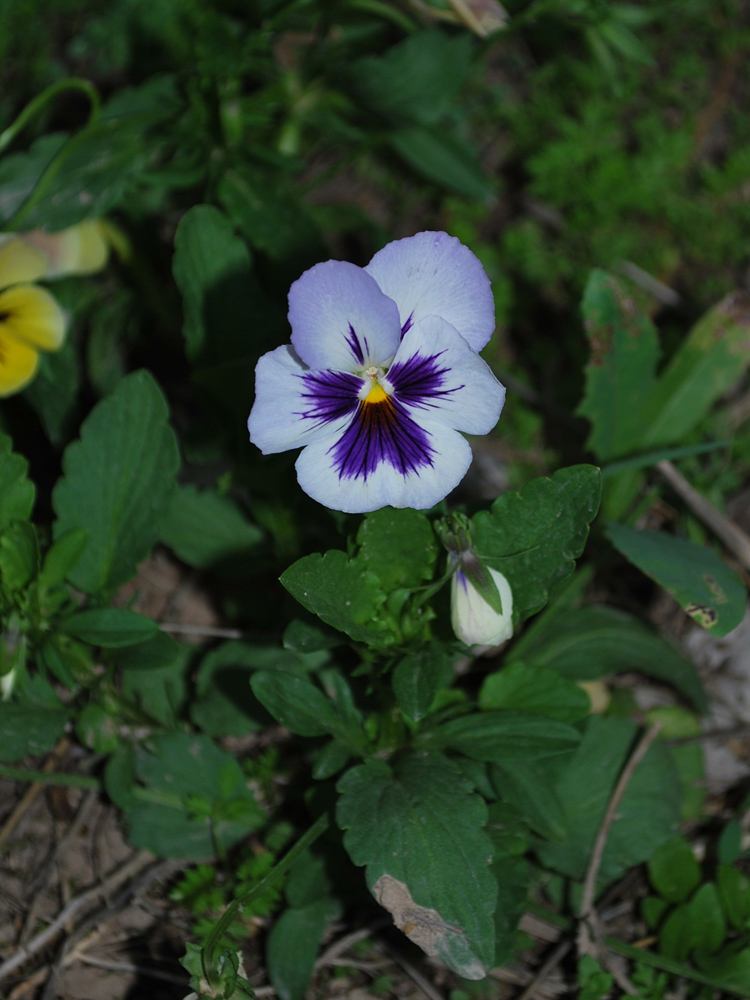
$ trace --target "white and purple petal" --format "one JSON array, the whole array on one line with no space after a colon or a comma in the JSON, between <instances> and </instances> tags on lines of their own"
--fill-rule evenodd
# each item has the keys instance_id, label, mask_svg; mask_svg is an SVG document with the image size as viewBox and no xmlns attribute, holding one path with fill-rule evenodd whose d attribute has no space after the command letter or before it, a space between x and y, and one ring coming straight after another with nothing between
<instances>
[{"instance_id":1,"label":"white and purple petal","mask_svg":"<svg viewBox=\"0 0 750 1000\"><path fill-rule=\"evenodd\" d=\"M374 256L364 270L374 278L382 291L397 304L403 332L427 316L434 315L440 316L454 327L476 352L488 342L495 328L494 301L489 280L476 256L456 238L441 232L424 232L388 244Z\"/></svg>"},{"instance_id":2,"label":"white and purple petal","mask_svg":"<svg viewBox=\"0 0 750 1000\"><path fill-rule=\"evenodd\" d=\"M359 405L358 395L364 380L346 372L328 371L310 371L300 360L290 346L286 345L262 356L256 368L256 398L248 420L250 439L264 454L272 454L307 445L318 435L327 436L331 433L342 433L351 421Z\"/></svg>"},{"instance_id":3,"label":"white and purple petal","mask_svg":"<svg viewBox=\"0 0 750 1000\"><path fill-rule=\"evenodd\" d=\"M299 357L312 369L334 369L351 372L359 371L373 364L382 364L394 355L400 342L401 326L396 304L382 292L374 278L353 264L339 261L328 261L314 266L292 284L289 294L289 319L292 329L292 343Z\"/></svg>"},{"instance_id":4,"label":"white and purple petal","mask_svg":"<svg viewBox=\"0 0 750 1000\"><path fill-rule=\"evenodd\" d=\"M471 450L467 442L458 432L439 426L425 426L420 429L420 438L404 442L396 436L374 435L368 441L369 455L364 460L360 452L342 456L339 446L344 438L335 433L327 437L319 436L298 457L296 466L299 484L312 498L328 507L350 513L368 512L386 506L429 509L444 498L463 478L471 462ZM425 448L423 454L417 454L417 447Z\"/></svg>"},{"instance_id":5,"label":"white and purple petal","mask_svg":"<svg viewBox=\"0 0 750 1000\"><path fill-rule=\"evenodd\" d=\"M393 388L394 399L400 403L413 421L422 424L425 420L472 434L486 434L494 427L499 418L505 399L505 390L486 363L473 351L453 327L438 316L429 316L415 324L405 335L386 378Z\"/></svg>"}]
</instances>

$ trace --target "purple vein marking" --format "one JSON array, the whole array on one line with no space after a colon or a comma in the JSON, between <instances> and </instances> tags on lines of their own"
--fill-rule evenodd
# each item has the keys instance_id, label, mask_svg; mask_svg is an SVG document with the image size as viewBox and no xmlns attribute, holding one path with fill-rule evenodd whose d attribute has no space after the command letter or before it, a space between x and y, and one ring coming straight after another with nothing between
<instances>
[{"instance_id":1,"label":"purple vein marking","mask_svg":"<svg viewBox=\"0 0 750 1000\"><path fill-rule=\"evenodd\" d=\"M433 356L414 355L405 361L394 364L388 372L387 378L392 384L398 399L411 406L421 408L435 407L436 401L465 388L461 385L446 389L442 387L450 369L439 366L438 360L443 352Z\"/></svg>"},{"instance_id":2,"label":"purple vein marking","mask_svg":"<svg viewBox=\"0 0 750 1000\"><path fill-rule=\"evenodd\" d=\"M350 322L348 336L344 337L355 359L359 364L363 364L366 356L369 356L369 346L366 337L362 337L362 343Z\"/></svg>"},{"instance_id":3,"label":"purple vein marking","mask_svg":"<svg viewBox=\"0 0 750 1000\"><path fill-rule=\"evenodd\" d=\"M404 336L413 325L413 311L406 320L403 325L401 329L401 338L403 339Z\"/></svg>"},{"instance_id":4,"label":"purple vein marking","mask_svg":"<svg viewBox=\"0 0 750 1000\"><path fill-rule=\"evenodd\" d=\"M329 449L340 479L367 479L382 463L386 463L404 476L426 466L432 466L435 450L430 443L430 436L409 415L405 408L393 396L376 403L361 402L354 417L338 441Z\"/></svg>"},{"instance_id":5,"label":"purple vein marking","mask_svg":"<svg viewBox=\"0 0 750 1000\"><path fill-rule=\"evenodd\" d=\"M298 376L303 380L304 388L301 394L302 399L309 401L308 408L294 415L313 421L312 429L341 418L356 411L358 403L358 393L362 385L362 379L349 373L332 371L314 371Z\"/></svg>"}]
</instances>

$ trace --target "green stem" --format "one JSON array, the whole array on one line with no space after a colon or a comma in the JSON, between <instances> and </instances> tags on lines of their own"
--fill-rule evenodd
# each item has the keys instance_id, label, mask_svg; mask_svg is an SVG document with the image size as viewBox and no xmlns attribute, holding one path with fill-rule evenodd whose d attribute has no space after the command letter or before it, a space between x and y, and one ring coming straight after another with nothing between
<instances>
[{"instance_id":1,"label":"green stem","mask_svg":"<svg viewBox=\"0 0 750 1000\"><path fill-rule=\"evenodd\" d=\"M204 971L209 985L216 985L212 980L219 975L216 964L216 953L225 932L235 918L240 909L262 896L282 878L300 855L328 828L330 821L328 814L323 813L297 842L263 879L242 896L234 900L213 929L203 950Z\"/></svg>"},{"instance_id":2,"label":"green stem","mask_svg":"<svg viewBox=\"0 0 750 1000\"><path fill-rule=\"evenodd\" d=\"M378 0L350 0L350 6L355 9L389 20L402 29L405 33L409 34L414 33L417 29L415 22L400 10Z\"/></svg>"},{"instance_id":3,"label":"green stem","mask_svg":"<svg viewBox=\"0 0 750 1000\"><path fill-rule=\"evenodd\" d=\"M95 87L88 80L73 77L53 84L29 102L10 126L0 134L0 154L4 151L28 123L46 104L60 93L65 91L74 89L83 91L87 96L91 104L91 111L89 119L89 124L93 122L98 116L101 106L99 95Z\"/></svg>"},{"instance_id":4,"label":"green stem","mask_svg":"<svg viewBox=\"0 0 750 1000\"><path fill-rule=\"evenodd\" d=\"M37 783L41 783L98 790L102 790L102 784L98 779L81 775L36 771L0 764L0 777L6 777L16 780Z\"/></svg>"}]
</instances>

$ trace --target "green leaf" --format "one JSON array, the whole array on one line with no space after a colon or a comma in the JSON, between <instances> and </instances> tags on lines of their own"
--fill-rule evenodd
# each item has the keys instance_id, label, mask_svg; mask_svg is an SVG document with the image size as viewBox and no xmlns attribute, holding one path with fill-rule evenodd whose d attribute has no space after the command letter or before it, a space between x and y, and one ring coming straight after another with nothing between
<instances>
[{"instance_id":1,"label":"green leaf","mask_svg":"<svg viewBox=\"0 0 750 1000\"><path fill-rule=\"evenodd\" d=\"M605 971L591 955L583 955L579 961L578 972L578 982L580 989L576 1000L599 1000L609 992L614 982L613 976Z\"/></svg>"},{"instance_id":2,"label":"green leaf","mask_svg":"<svg viewBox=\"0 0 750 1000\"><path fill-rule=\"evenodd\" d=\"M692 618L716 637L722 637L735 628L743 619L747 597L745 588L739 578L712 549L659 532L634 530L611 522L606 529L607 536L614 546L631 562L666 589Z\"/></svg>"},{"instance_id":3,"label":"green leaf","mask_svg":"<svg viewBox=\"0 0 750 1000\"><path fill-rule=\"evenodd\" d=\"M743 374L750 363L750 300L745 292L734 292L721 301L699 320L683 342L656 386L651 389L648 396L644 392L639 401L646 430L640 442L642 448L678 442L704 418L711 408Z\"/></svg>"},{"instance_id":4,"label":"green leaf","mask_svg":"<svg viewBox=\"0 0 750 1000\"><path fill-rule=\"evenodd\" d=\"M321 748L316 755L312 770L312 775L315 780L326 780L341 771L347 764L352 756L348 747L333 738Z\"/></svg>"},{"instance_id":5,"label":"green leaf","mask_svg":"<svg viewBox=\"0 0 750 1000\"><path fill-rule=\"evenodd\" d=\"M187 356L194 361L206 350L213 362L226 358L226 347L237 340L238 316L246 314L247 292L251 270L251 257L245 243L234 235L233 226L218 209L207 205L198 205L190 209L181 219L175 236L174 277L183 298L185 315L184 332Z\"/></svg>"},{"instance_id":6,"label":"green leaf","mask_svg":"<svg viewBox=\"0 0 750 1000\"><path fill-rule=\"evenodd\" d=\"M26 192L32 194L33 207L22 205L17 224L15 218L10 221L13 228L59 230L76 224L85 218L100 218L121 202L140 185L143 173L159 151L156 128L174 116L181 106L172 78L163 75L152 78L136 90L120 91L107 103L98 119L62 143L60 136L44 137L33 145L27 156L31 160L26 169ZM45 176L41 176L37 166L49 161L48 146L60 149ZM51 138L56 140L54 146L43 141Z\"/></svg>"},{"instance_id":7,"label":"green leaf","mask_svg":"<svg viewBox=\"0 0 750 1000\"><path fill-rule=\"evenodd\" d=\"M684 838L676 837L657 847L648 864L649 879L656 890L663 898L672 903L681 903L686 901L701 881L701 870L690 846Z\"/></svg>"},{"instance_id":8,"label":"green leaf","mask_svg":"<svg viewBox=\"0 0 750 1000\"><path fill-rule=\"evenodd\" d=\"M268 672L260 671L253 676L251 683L254 694L275 719L292 732L298 735L310 737L331 734L354 749L361 749L366 741L363 733L350 719L340 713L334 703L309 681L304 678Z\"/></svg>"},{"instance_id":9,"label":"green leaf","mask_svg":"<svg viewBox=\"0 0 750 1000\"><path fill-rule=\"evenodd\" d=\"M269 977L276 993L283 1000L302 1000L310 984L320 943L328 924L334 920L340 911L338 904L330 899L320 899L303 907L287 909L274 923L267 940L266 957Z\"/></svg>"},{"instance_id":10,"label":"green leaf","mask_svg":"<svg viewBox=\"0 0 750 1000\"><path fill-rule=\"evenodd\" d=\"M68 336L58 351L40 354L38 371L33 381L24 391L24 398L35 411L50 441L56 448L61 449L75 433L81 383L81 367L74 337ZM73 312L77 311L67 302L63 301L59 304ZM61 293L56 290L56 297Z\"/></svg>"},{"instance_id":11,"label":"green leaf","mask_svg":"<svg viewBox=\"0 0 750 1000\"><path fill-rule=\"evenodd\" d=\"M668 957L683 962L687 959L693 939L692 916L689 905L685 904L675 908L669 913L661 927L659 935L659 950Z\"/></svg>"},{"instance_id":12,"label":"green leaf","mask_svg":"<svg viewBox=\"0 0 750 1000\"><path fill-rule=\"evenodd\" d=\"M483 979L494 962L494 919L497 885L489 869L493 846L482 828L487 819L486 806L446 758L438 754L408 754L392 768L380 761L353 768L339 782L338 823L345 831L344 844L355 865L367 865L366 881L375 898L392 914L396 925L428 954L437 956L459 975L469 979Z\"/></svg>"},{"instance_id":13,"label":"green leaf","mask_svg":"<svg viewBox=\"0 0 750 1000\"><path fill-rule=\"evenodd\" d=\"M491 773L493 786L502 799L514 806L524 817L535 832L548 839L557 840L564 840L568 833L565 811L553 784L549 782L543 772L535 768L534 763L519 760L508 766L497 764L493 765Z\"/></svg>"},{"instance_id":14,"label":"green leaf","mask_svg":"<svg viewBox=\"0 0 750 1000\"><path fill-rule=\"evenodd\" d=\"M63 457L64 478L58 481L52 497L57 519L53 528L56 539L72 529L87 529L88 539L83 554L69 574L70 581L84 592L92 594L115 589L134 575L138 563L147 556L158 537L159 521L169 500L179 462L179 455L174 435L167 423L168 409L160 390L148 372L140 371L126 377L118 385L112 395L99 403L82 425L81 439L68 446Z\"/></svg>"},{"instance_id":15,"label":"green leaf","mask_svg":"<svg viewBox=\"0 0 750 1000\"><path fill-rule=\"evenodd\" d=\"M693 934L694 949L702 954L714 954L721 948L725 941L727 930L725 917L721 905L718 891L715 882L705 882L696 892L689 904Z\"/></svg>"},{"instance_id":16,"label":"green leaf","mask_svg":"<svg viewBox=\"0 0 750 1000\"><path fill-rule=\"evenodd\" d=\"M445 723L419 737L421 741L435 747L449 747L477 760L502 763L507 761L530 760L565 753L576 747L581 739L577 730L563 723L528 713L504 711L488 711L458 718Z\"/></svg>"},{"instance_id":17,"label":"green leaf","mask_svg":"<svg viewBox=\"0 0 750 1000\"><path fill-rule=\"evenodd\" d=\"M136 786L133 792L136 803L125 813L130 837L135 846L166 857L191 859L214 855L218 843L223 850L261 825L265 818L247 785L241 769L234 757L222 751L206 738L179 733L153 737L147 745L135 747L135 776L144 787Z\"/></svg>"},{"instance_id":18,"label":"green leaf","mask_svg":"<svg viewBox=\"0 0 750 1000\"><path fill-rule=\"evenodd\" d=\"M135 758L135 749L133 743L121 743L107 761L104 772L104 783L106 791L113 803L125 812L132 807L135 802L133 791L136 785Z\"/></svg>"},{"instance_id":19,"label":"green leaf","mask_svg":"<svg viewBox=\"0 0 750 1000\"><path fill-rule=\"evenodd\" d=\"M39 551L35 527L27 521L14 521L0 533L0 584L5 592L10 594L25 588L37 574L39 563Z\"/></svg>"},{"instance_id":20,"label":"green leaf","mask_svg":"<svg viewBox=\"0 0 750 1000\"><path fill-rule=\"evenodd\" d=\"M12 440L7 435L0 433L0 532L6 528L13 520L28 520L31 514L35 496L35 486L27 479L28 464L24 458L12 452Z\"/></svg>"},{"instance_id":21,"label":"green leaf","mask_svg":"<svg viewBox=\"0 0 750 1000\"><path fill-rule=\"evenodd\" d=\"M57 539L46 553L38 579L39 588L43 591L61 585L67 577L80 558L86 545L88 534L85 528L68 530Z\"/></svg>"},{"instance_id":22,"label":"green leaf","mask_svg":"<svg viewBox=\"0 0 750 1000\"><path fill-rule=\"evenodd\" d=\"M234 560L244 562L248 561L248 553L262 538L262 532L245 517L235 503L229 498L209 490L198 491L194 486L176 486L160 524L160 538L183 561L196 568L210 568Z\"/></svg>"},{"instance_id":23,"label":"green leaf","mask_svg":"<svg viewBox=\"0 0 750 1000\"><path fill-rule=\"evenodd\" d=\"M156 670L171 666L181 653L181 649L174 639L163 631L157 630L152 637L136 644L127 645L112 655L112 660L120 669L129 670Z\"/></svg>"},{"instance_id":24,"label":"green leaf","mask_svg":"<svg viewBox=\"0 0 750 1000\"><path fill-rule=\"evenodd\" d=\"M513 960L517 951L518 927L526 906L531 879L531 872L525 859L497 850L490 870L498 885L498 898L494 916L495 928L495 955L492 967L497 968Z\"/></svg>"},{"instance_id":25,"label":"green leaf","mask_svg":"<svg viewBox=\"0 0 750 1000\"><path fill-rule=\"evenodd\" d=\"M110 715L99 705L90 703L82 709L76 721L76 734L83 744L96 753L103 754L108 754L113 752L119 744L118 727L118 720Z\"/></svg>"},{"instance_id":26,"label":"green leaf","mask_svg":"<svg viewBox=\"0 0 750 1000\"><path fill-rule=\"evenodd\" d=\"M62 735L67 721L67 714L66 710L43 708L36 706L6 704L0 705L0 760L7 763L15 762L29 756L36 756L50 750Z\"/></svg>"},{"instance_id":27,"label":"green leaf","mask_svg":"<svg viewBox=\"0 0 750 1000\"><path fill-rule=\"evenodd\" d=\"M358 560L348 560L344 552L332 550L323 555L313 554L298 560L280 577L280 582L303 606L340 631L344 632L356 641L369 642L377 631L373 623L386 598L378 578Z\"/></svg>"},{"instance_id":28,"label":"green leaf","mask_svg":"<svg viewBox=\"0 0 750 1000\"><path fill-rule=\"evenodd\" d=\"M148 669L129 669L124 671L121 682L122 695L132 703L139 706L148 717L166 728L177 728L184 718L190 690L188 671L192 650L188 645L177 646L176 653L164 666L153 666ZM139 649L131 646L129 652Z\"/></svg>"},{"instance_id":29,"label":"green leaf","mask_svg":"<svg viewBox=\"0 0 750 1000\"><path fill-rule=\"evenodd\" d=\"M729 922L737 930L742 931L750 929L750 880L733 866L726 864L719 864L717 872L717 884L723 907Z\"/></svg>"},{"instance_id":30,"label":"green leaf","mask_svg":"<svg viewBox=\"0 0 750 1000\"><path fill-rule=\"evenodd\" d=\"M425 178L456 194L486 202L495 196L495 186L479 165L477 155L466 142L444 128L433 126L413 125L407 128L394 131L389 134L389 143L402 160Z\"/></svg>"},{"instance_id":31,"label":"green leaf","mask_svg":"<svg viewBox=\"0 0 750 1000\"><path fill-rule=\"evenodd\" d=\"M453 672L444 647L440 643L432 642L417 652L406 656L397 665L393 673L392 682L394 694L399 707L411 720L418 721L429 712L437 692L442 686L447 684Z\"/></svg>"},{"instance_id":32,"label":"green leaf","mask_svg":"<svg viewBox=\"0 0 750 1000\"><path fill-rule=\"evenodd\" d=\"M61 623L60 630L92 645L112 649L143 643L157 634L158 626L153 620L130 610L117 608L102 608L76 612Z\"/></svg>"},{"instance_id":33,"label":"green leaf","mask_svg":"<svg viewBox=\"0 0 750 1000\"><path fill-rule=\"evenodd\" d=\"M245 165L228 170L219 181L218 197L232 220L252 246L288 267L301 256L301 269L312 264L323 256L320 234L304 205L299 200L298 192L291 186L270 186L265 176L256 175ZM309 261L305 260L319 248L321 253Z\"/></svg>"},{"instance_id":34,"label":"green leaf","mask_svg":"<svg viewBox=\"0 0 750 1000\"><path fill-rule=\"evenodd\" d=\"M669 909L669 905L663 898L656 896L648 896L643 899L641 903L641 910L642 916L649 930L653 930L657 929L665 913Z\"/></svg>"},{"instance_id":35,"label":"green leaf","mask_svg":"<svg viewBox=\"0 0 750 1000\"><path fill-rule=\"evenodd\" d=\"M360 546L358 559L375 574L386 593L402 587L412 589L419 587L424 581L432 578L433 568L437 554L435 536L429 521L422 513L411 509L397 509L386 507L365 516L357 536L357 541Z\"/></svg>"},{"instance_id":36,"label":"green leaf","mask_svg":"<svg viewBox=\"0 0 750 1000\"><path fill-rule=\"evenodd\" d=\"M564 808L569 834L565 841L537 844L537 854L544 865L573 879L582 880L586 872L597 833L616 782L637 738L637 727L629 718L592 716L587 721L583 739L576 751L564 758L552 759L545 768ZM679 786L672 762L663 746L658 743L652 745L628 786L607 839L600 871L600 881L607 883L635 865L649 859L656 847L675 835L680 819Z\"/></svg>"},{"instance_id":37,"label":"green leaf","mask_svg":"<svg viewBox=\"0 0 750 1000\"><path fill-rule=\"evenodd\" d=\"M540 610L547 602L551 592L573 572L575 559L582 553L588 533L588 526L598 510L600 495L600 472L594 466L580 465L559 470L552 478L539 478L528 483L520 494L508 491L497 498L489 512L481 512L472 519L475 531L474 547L478 556L506 576L513 592L514 621L519 622Z\"/></svg>"},{"instance_id":38,"label":"green leaf","mask_svg":"<svg viewBox=\"0 0 750 1000\"><path fill-rule=\"evenodd\" d=\"M482 710L503 709L539 714L571 725L589 714L591 705L588 695L575 683L561 676L557 671L548 667L532 666L516 661L485 679L479 694L479 703Z\"/></svg>"},{"instance_id":39,"label":"green leaf","mask_svg":"<svg viewBox=\"0 0 750 1000\"><path fill-rule=\"evenodd\" d=\"M656 329L649 319L641 313L632 297L618 281L606 272L594 270L591 274L585 290L582 305L585 327L591 349L591 356L586 369L586 393L576 412L590 419L592 428L587 445L602 462L630 453L641 439L644 430L643 399L655 386L655 371L660 349Z\"/></svg>"},{"instance_id":40,"label":"green leaf","mask_svg":"<svg viewBox=\"0 0 750 1000\"><path fill-rule=\"evenodd\" d=\"M368 56L355 60L350 68L352 87L355 93L368 109L393 122L435 123L445 111L449 103L458 93L470 71L471 41L467 33L451 36L436 27L415 33L392 47L382 56Z\"/></svg>"},{"instance_id":41,"label":"green leaf","mask_svg":"<svg viewBox=\"0 0 750 1000\"><path fill-rule=\"evenodd\" d=\"M702 731L700 718L683 707L675 705L653 707L647 713L648 724L661 723L660 739L666 742L669 754L673 761L678 773L682 800L681 815L682 819L689 822L699 820L704 816L706 793L706 780L703 748L700 743L670 744L674 740L699 736Z\"/></svg>"},{"instance_id":42,"label":"green leaf","mask_svg":"<svg viewBox=\"0 0 750 1000\"><path fill-rule=\"evenodd\" d=\"M568 678L579 681L594 680L606 675L635 670L671 684L703 713L709 708L707 698L694 665L651 628L631 615L618 609L601 606L564 611L560 614L550 614L549 620L543 615L526 633L509 655L512 662L518 657L534 665L551 667Z\"/></svg>"}]
</instances>

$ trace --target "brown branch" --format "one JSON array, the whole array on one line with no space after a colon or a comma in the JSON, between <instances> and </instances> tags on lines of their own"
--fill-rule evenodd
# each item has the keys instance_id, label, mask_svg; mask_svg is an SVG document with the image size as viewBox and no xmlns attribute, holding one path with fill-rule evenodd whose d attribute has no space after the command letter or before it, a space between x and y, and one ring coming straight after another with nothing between
<instances>
[{"instance_id":1,"label":"brown branch","mask_svg":"<svg viewBox=\"0 0 750 1000\"><path fill-rule=\"evenodd\" d=\"M539 990L550 975L572 948L573 942L567 939L560 942L549 957L543 964L532 980L519 996L518 1000L529 1000L537 990Z\"/></svg>"},{"instance_id":2,"label":"brown branch","mask_svg":"<svg viewBox=\"0 0 750 1000\"><path fill-rule=\"evenodd\" d=\"M709 501L694 489L670 461L662 460L655 465L657 470L698 518L702 520L733 554L746 570L750 572L750 537L738 526L719 512Z\"/></svg>"}]
</instances>

